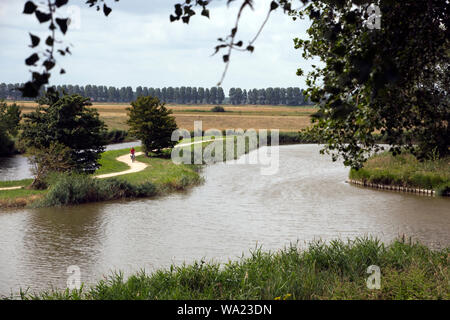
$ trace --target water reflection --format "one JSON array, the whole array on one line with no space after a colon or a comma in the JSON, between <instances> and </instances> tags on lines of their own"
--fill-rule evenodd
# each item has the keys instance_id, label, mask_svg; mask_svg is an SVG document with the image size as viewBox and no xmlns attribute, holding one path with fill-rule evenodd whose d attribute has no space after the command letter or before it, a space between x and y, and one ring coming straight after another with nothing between
<instances>
[{"instance_id":1,"label":"water reflection","mask_svg":"<svg viewBox=\"0 0 450 320\"><path fill-rule=\"evenodd\" d=\"M26 157L19 155L15 156L9 157L0 157L0 181L17 180L27 179L33 177L30 170L30 166Z\"/></svg>"},{"instance_id":2,"label":"water reflection","mask_svg":"<svg viewBox=\"0 0 450 320\"><path fill-rule=\"evenodd\" d=\"M6 271L4 263L6 262L6 267L14 267L15 285L25 288L35 283L40 283L45 287L49 287L53 284L61 284L68 266L77 264L84 271L85 281L91 280L87 276L93 272L91 266L95 264L101 247L102 237L101 220L98 219L99 210L92 206L86 211L81 207L34 209L30 215L15 211L7 212L0 216L2 220L12 219L8 227L1 239L8 238L8 245L2 244L0 251L2 259L0 266L0 278L3 282ZM8 264L7 259L11 259Z\"/></svg>"}]
</instances>

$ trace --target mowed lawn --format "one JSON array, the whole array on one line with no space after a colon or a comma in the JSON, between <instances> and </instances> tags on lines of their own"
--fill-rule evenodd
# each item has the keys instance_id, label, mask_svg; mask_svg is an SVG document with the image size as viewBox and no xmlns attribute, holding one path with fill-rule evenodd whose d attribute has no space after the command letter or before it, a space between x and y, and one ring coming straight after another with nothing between
<instances>
[{"instance_id":1,"label":"mowed lawn","mask_svg":"<svg viewBox=\"0 0 450 320\"><path fill-rule=\"evenodd\" d=\"M258 129L278 129L281 131L298 131L310 126L310 115L316 112L316 108L309 106L298 106L294 107L288 106L248 105L240 105L236 106L226 105L221 105L225 108L226 112L222 113L214 113L209 110L216 105L179 105L169 104L166 106L174 112L178 126L185 129L190 130L194 130L194 121L202 121L202 125L204 130L213 128L221 130L226 129L247 129L251 128ZM126 121L127 117L126 108L130 106L124 103L120 104L108 103L94 103L93 107L97 109L101 117L110 129L127 129ZM37 105L35 102L17 102L24 107L22 112L27 113L33 111Z\"/></svg>"}]
</instances>

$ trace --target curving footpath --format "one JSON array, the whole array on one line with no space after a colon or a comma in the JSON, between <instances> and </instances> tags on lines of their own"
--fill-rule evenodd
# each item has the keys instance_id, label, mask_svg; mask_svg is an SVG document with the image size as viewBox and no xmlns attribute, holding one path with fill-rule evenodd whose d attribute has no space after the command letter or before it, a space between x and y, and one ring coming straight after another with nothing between
<instances>
[{"instance_id":1,"label":"curving footpath","mask_svg":"<svg viewBox=\"0 0 450 320\"><path fill-rule=\"evenodd\" d=\"M21 189L24 187L22 186L18 186L14 187L10 187L0 188L0 191L14 190Z\"/></svg>"},{"instance_id":2,"label":"curving footpath","mask_svg":"<svg viewBox=\"0 0 450 320\"><path fill-rule=\"evenodd\" d=\"M144 163L136 161L132 162L130 155L131 154L127 154L116 158L116 160L122 162L126 164L130 167L130 169L123 171L106 174L95 176L95 178L106 178L133 173L139 172L145 169L148 165ZM136 157L143 154L143 152L137 152L135 153Z\"/></svg>"},{"instance_id":3,"label":"curving footpath","mask_svg":"<svg viewBox=\"0 0 450 320\"><path fill-rule=\"evenodd\" d=\"M133 163L131 160L130 154L126 154L115 159L128 165L130 168L129 170L118 172L106 174L95 176L95 178L106 178L133 173L139 172L145 169L148 165L144 163L136 161ZM212 141L214 141L214 139L209 139L211 140L206 140L198 141L176 145L174 148L183 147L191 145L196 144ZM134 154L137 156L142 155L145 153L141 152L138 152Z\"/></svg>"},{"instance_id":4,"label":"curving footpath","mask_svg":"<svg viewBox=\"0 0 450 320\"><path fill-rule=\"evenodd\" d=\"M122 162L126 164L131 168L129 169L124 171L94 176L96 178L106 178L133 173L139 172L145 169L148 165L144 163L136 161L132 162L130 155L131 154L127 154L116 158L116 160ZM15 186L17 187L12 187L0 188L0 191L14 190L21 189L24 187L22 186ZM138 156L143 154L143 152L138 152L134 155Z\"/></svg>"},{"instance_id":5,"label":"curving footpath","mask_svg":"<svg viewBox=\"0 0 450 320\"><path fill-rule=\"evenodd\" d=\"M132 163L131 159L130 154L128 154L121 156L117 157L116 160L124 163L128 165L130 169L124 171L94 176L96 178L106 178L118 176L142 171L149 166L144 163L136 161ZM214 139L207 140L197 141L193 142L180 144L175 146L174 148L183 147L191 145L196 144L207 142L214 141ZM24 186L15 186L17 187L12 187L0 188L0 191L13 190L22 189ZM143 155L143 151L135 153L136 156Z\"/></svg>"}]
</instances>

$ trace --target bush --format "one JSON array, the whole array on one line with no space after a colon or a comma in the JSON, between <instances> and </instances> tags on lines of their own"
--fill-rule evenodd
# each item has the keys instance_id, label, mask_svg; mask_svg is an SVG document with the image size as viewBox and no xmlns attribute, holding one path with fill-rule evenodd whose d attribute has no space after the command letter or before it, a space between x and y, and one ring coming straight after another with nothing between
<instances>
[{"instance_id":1,"label":"bush","mask_svg":"<svg viewBox=\"0 0 450 320\"><path fill-rule=\"evenodd\" d=\"M74 163L71 160L71 150L63 145L62 144L52 143L49 147L40 149L32 148L28 149L28 160L31 166L31 172L35 178L30 188L35 189L47 189L47 176L53 172L70 172Z\"/></svg>"},{"instance_id":2,"label":"bush","mask_svg":"<svg viewBox=\"0 0 450 320\"><path fill-rule=\"evenodd\" d=\"M48 184L51 185L49 191L42 200L35 205L39 207L73 205L91 202L105 201L125 198L154 196L157 192L155 185L149 182L139 185L134 185L129 182L112 178L108 179L95 179L88 175L80 174L57 174L53 173L48 180Z\"/></svg>"},{"instance_id":3,"label":"bush","mask_svg":"<svg viewBox=\"0 0 450 320\"><path fill-rule=\"evenodd\" d=\"M9 136L5 133L0 131L0 156L7 156L12 154L15 152L15 148L14 143Z\"/></svg>"},{"instance_id":4,"label":"bush","mask_svg":"<svg viewBox=\"0 0 450 320\"><path fill-rule=\"evenodd\" d=\"M120 143L125 141L128 137L128 132L125 130L116 129L112 129L105 134L105 139L107 142L107 144Z\"/></svg>"},{"instance_id":5,"label":"bush","mask_svg":"<svg viewBox=\"0 0 450 320\"><path fill-rule=\"evenodd\" d=\"M13 139L17 134L19 123L21 119L21 113L20 108L17 104L8 105L4 100L0 100L0 156L7 156L12 154L16 152Z\"/></svg>"},{"instance_id":6,"label":"bush","mask_svg":"<svg viewBox=\"0 0 450 320\"><path fill-rule=\"evenodd\" d=\"M214 112L226 112L224 108L221 106L216 106L214 107L209 111Z\"/></svg>"},{"instance_id":7,"label":"bush","mask_svg":"<svg viewBox=\"0 0 450 320\"><path fill-rule=\"evenodd\" d=\"M138 185L135 187L134 194L135 197L145 197L152 196L157 194L157 190L154 184L150 182L145 182L145 183Z\"/></svg>"}]
</instances>

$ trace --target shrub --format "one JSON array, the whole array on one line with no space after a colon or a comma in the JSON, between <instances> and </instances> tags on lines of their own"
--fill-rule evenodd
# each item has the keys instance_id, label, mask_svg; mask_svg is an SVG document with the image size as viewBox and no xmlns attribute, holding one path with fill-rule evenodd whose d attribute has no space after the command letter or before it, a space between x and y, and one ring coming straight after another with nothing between
<instances>
[{"instance_id":1,"label":"shrub","mask_svg":"<svg viewBox=\"0 0 450 320\"><path fill-rule=\"evenodd\" d=\"M209 111L214 112L226 112L224 108L221 106L216 106L214 107Z\"/></svg>"},{"instance_id":2,"label":"shrub","mask_svg":"<svg viewBox=\"0 0 450 320\"><path fill-rule=\"evenodd\" d=\"M41 149L33 148L28 149L28 160L31 166L31 172L35 178L30 188L35 189L47 189L47 184L46 182L48 174L52 172L68 172L72 170L73 163L71 160L71 150L63 145L56 143L51 143L50 147Z\"/></svg>"},{"instance_id":3,"label":"shrub","mask_svg":"<svg viewBox=\"0 0 450 320\"><path fill-rule=\"evenodd\" d=\"M21 117L21 112L19 106L15 104L9 105L3 100L0 100L0 156L5 156L13 154L16 151L12 137L16 137L19 124Z\"/></svg>"},{"instance_id":4,"label":"shrub","mask_svg":"<svg viewBox=\"0 0 450 320\"><path fill-rule=\"evenodd\" d=\"M51 185L49 191L42 200L35 205L39 207L54 206L72 205L91 202L105 201L125 198L154 196L157 192L155 185L150 182L138 185L134 185L126 181L112 178L108 179L96 179L84 174L59 174L53 173L48 180L48 184Z\"/></svg>"},{"instance_id":5,"label":"shrub","mask_svg":"<svg viewBox=\"0 0 450 320\"><path fill-rule=\"evenodd\" d=\"M136 197L145 197L152 196L157 194L157 190L154 184L150 182L145 182L145 183L135 186L134 195Z\"/></svg>"},{"instance_id":6,"label":"shrub","mask_svg":"<svg viewBox=\"0 0 450 320\"><path fill-rule=\"evenodd\" d=\"M107 144L120 143L125 141L128 137L128 132L125 130L116 129L112 129L105 134L105 139L107 143Z\"/></svg>"},{"instance_id":7,"label":"shrub","mask_svg":"<svg viewBox=\"0 0 450 320\"><path fill-rule=\"evenodd\" d=\"M6 133L0 131L0 156L5 156L13 154L15 150L14 142L12 140Z\"/></svg>"},{"instance_id":8,"label":"shrub","mask_svg":"<svg viewBox=\"0 0 450 320\"><path fill-rule=\"evenodd\" d=\"M56 177L56 181L51 187L49 191L39 205L42 206L50 206L63 205L78 204L91 201L95 192L94 181L86 175L78 174L61 174Z\"/></svg>"}]
</instances>

